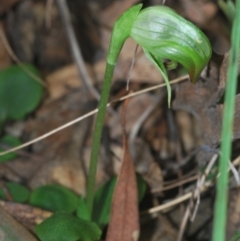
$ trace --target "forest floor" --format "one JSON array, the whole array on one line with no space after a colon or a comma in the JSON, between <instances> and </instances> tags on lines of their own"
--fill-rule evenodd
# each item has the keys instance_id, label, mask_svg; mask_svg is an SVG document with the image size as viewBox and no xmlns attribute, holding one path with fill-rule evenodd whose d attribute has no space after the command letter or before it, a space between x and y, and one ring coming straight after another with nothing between
<instances>
[{"instance_id":1,"label":"forest floor","mask_svg":"<svg viewBox=\"0 0 240 241\"><path fill-rule=\"evenodd\" d=\"M136 95L130 99L126 113L126 128L130 153L134 162L136 172L141 175L147 184L147 191L140 205L140 241L181 241L204 241L211 240L215 190L215 179L216 166L210 171L215 178L208 177L208 185L203 188L198 188L198 181L210 161L218 157L221 132L222 116L224 104L223 99L226 82L226 69L230 44L231 25L215 0L166 0L165 4L199 27L210 40L214 53L213 57L195 84L190 82L181 66L169 72L169 78L176 81L172 86L172 106L168 109L166 88L158 85L164 82L158 70L148 60L139 46L135 55L136 43L130 39L125 43L116 66L109 101L116 100L128 94L126 83L130 72L129 89ZM17 137L24 143L41 136L95 109L98 102L97 96L101 89L105 68L107 52L112 28L118 16L131 6L141 1L135 0L91 0L87 1L69 0L68 5L71 16L70 22L64 24L64 13L59 10L58 1L28 0L14 0L8 1L0 0L0 71L14 64L31 63L38 69L45 84L43 99L37 109L23 120L5 122L1 135L12 135ZM0 180L2 188L9 181L23 184L31 190L43 185L55 183L69 188L78 194L86 195L86 180L89 163L92 139L92 132L95 115L94 114L48 137L38 141L17 152L17 157L13 160L1 163L0 172ZM122 129L120 119L123 101L115 101L106 116L97 175L97 188L119 172L122 156ZM31 232L34 233L34 226L42 220L49 216L49 212L12 201L11 194L2 202L2 206ZM234 179L230 173L229 203L227 229L227 241L231 238L240 225L240 194ZM236 97L235 126L234 126L232 160L237 167L240 163L240 96L239 91ZM161 5L162 0L144 0L144 6ZM80 51L85 62L79 64L73 54ZM74 28L75 38L70 38L69 28ZM86 87L88 78L91 82L91 88ZM81 74L85 68L89 78ZM131 71L131 63L135 57L135 63ZM79 46L74 46L75 39Z\"/></svg>"}]
</instances>

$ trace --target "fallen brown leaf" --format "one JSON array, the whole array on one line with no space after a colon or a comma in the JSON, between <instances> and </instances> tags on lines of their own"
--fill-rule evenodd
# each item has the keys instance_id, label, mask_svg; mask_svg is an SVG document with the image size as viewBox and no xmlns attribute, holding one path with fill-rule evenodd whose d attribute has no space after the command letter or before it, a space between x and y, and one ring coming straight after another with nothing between
<instances>
[{"instance_id":1,"label":"fallen brown leaf","mask_svg":"<svg viewBox=\"0 0 240 241\"><path fill-rule=\"evenodd\" d=\"M52 213L48 211L40 209L40 208L30 206L30 205L18 203L2 201L0 201L0 206L1 206L14 218L22 225L28 230L34 233L34 227L41 222L52 215Z\"/></svg>"},{"instance_id":2,"label":"fallen brown leaf","mask_svg":"<svg viewBox=\"0 0 240 241\"><path fill-rule=\"evenodd\" d=\"M128 101L125 101L123 108L122 115L123 142L123 150L124 152L120 171L114 193L113 198L111 210L111 214L109 226L106 241L137 241L139 236L139 223L137 186L134 167L129 151L128 146L127 138L125 130L125 114Z\"/></svg>"},{"instance_id":3,"label":"fallen brown leaf","mask_svg":"<svg viewBox=\"0 0 240 241\"><path fill-rule=\"evenodd\" d=\"M13 218L9 215L7 211L6 212L2 206L0 206L0 217L1 215L0 224L0 240L19 241L37 241L37 239L27 230L19 223Z\"/></svg>"}]
</instances>

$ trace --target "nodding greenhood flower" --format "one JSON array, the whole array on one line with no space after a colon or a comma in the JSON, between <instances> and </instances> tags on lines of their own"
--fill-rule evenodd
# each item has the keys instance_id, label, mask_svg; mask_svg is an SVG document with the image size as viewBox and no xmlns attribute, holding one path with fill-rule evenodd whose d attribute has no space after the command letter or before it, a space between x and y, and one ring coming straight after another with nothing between
<instances>
[{"instance_id":1,"label":"nodding greenhood flower","mask_svg":"<svg viewBox=\"0 0 240 241\"><path fill-rule=\"evenodd\" d=\"M168 90L169 104L171 97L171 90L166 70L163 64L163 59L171 60L174 63L179 63L188 71L191 81L195 83L199 75L209 60L212 52L210 44L206 36L195 26L190 22L180 16L174 11L167 7L163 6L157 6L151 7L141 10L142 5L139 4L126 11L117 21L114 25L108 57L108 63L115 64L120 51L125 41L128 37L132 37L143 49L148 59L160 70L167 85Z\"/></svg>"},{"instance_id":2,"label":"nodding greenhood flower","mask_svg":"<svg viewBox=\"0 0 240 241\"><path fill-rule=\"evenodd\" d=\"M201 31L191 23L179 16L172 10L163 6L159 6L147 8L141 11L142 5L140 4L127 10L116 22L113 29L111 40L107 57L107 62L101 96L98 106L98 112L94 129L93 141L92 148L86 199L87 205L91 213L93 205L95 185L95 180L98 156L105 113L109 96L110 88L115 65L123 44L127 38L132 37L143 49L148 58L161 72L166 83L168 94L168 103L170 106L171 94L171 90L166 70L163 64L164 58L172 61L171 68L177 63L182 64L187 70L190 76L191 81L195 82L200 73L209 60L211 55L211 49L209 41Z\"/></svg>"}]
</instances>

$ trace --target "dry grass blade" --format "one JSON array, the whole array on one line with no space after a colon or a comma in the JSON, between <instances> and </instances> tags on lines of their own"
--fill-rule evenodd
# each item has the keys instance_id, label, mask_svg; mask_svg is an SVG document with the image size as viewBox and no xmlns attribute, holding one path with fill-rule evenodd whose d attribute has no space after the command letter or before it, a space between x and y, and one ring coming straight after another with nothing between
<instances>
[{"instance_id":1,"label":"dry grass blade","mask_svg":"<svg viewBox=\"0 0 240 241\"><path fill-rule=\"evenodd\" d=\"M215 153L209 162L207 167L203 175L199 178L197 182L197 186L193 193L193 195L186 209L185 214L183 217L180 229L178 234L177 241L181 241L183 237L184 232L187 225L187 223L191 214L191 212L193 212L190 220L193 221L194 217L195 217L198 207L200 203L200 189L204 184L206 177L210 172L218 157L217 153L216 155ZM193 211L192 208L194 207L195 204L195 207Z\"/></svg>"},{"instance_id":2,"label":"dry grass blade","mask_svg":"<svg viewBox=\"0 0 240 241\"><path fill-rule=\"evenodd\" d=\"M130 155L128 145L127 138L125 130L125 114L127 103L127 101L125 101L122 114L123 143L123 150L124 152L120 171L114 193L112 204L111 212L111 216L106 241L137 241L139 236L139 226L138 201L137 188L136 177L133 162Z\"/></svg>"},{"instance_id":3,"label":"dry grass blade","mask_svg":"<svg viewBox=\"0 0 240 241\"><path fill-rule=\"evenodd\" d=\"M188 192L182 196L175 199L166 203L149 209L145 211L141 212L141 215L150 214L157 213L155 212L165 211L169 210L176 205L177 205L193 197L193 193L192 192ZM208 188L212 186L213 184L213 182L212 181L208 181L200 187L199 188L199 192L203 193L204 192L208 190ZM232 162L233 166L237 166L240 165L240 156L239 156L233 161ZM203 177L205 178L203 174L202 179Z\"/></svg>"},{"instance_id":4,"label":"dry grass blade","mask_svg":"<svg viewBox=\"0 0 240 241\"><path fill-rule=\"evenodd\" d=\"M33 144L50 136L66 128L83 120L97 113L98 111L98 109L96 109L92 111L67 123L49 132L44 134L41 136L14 148L12 148L6 151L0 153L0 156L2 156L8 153L14 152L28 146ZM143 90L124 96L119 99L115 100L110 103L107 104L108 108L111 104L112 103L114 103L118 101L122 101L128 98L130 98L141 94L147 92L166 86L165 82L161 84L150 87ZM188 75L184 75L171 81L170 84L172 84L180 82L187 79L188 77Z\"/></svg>"}]
</instances>

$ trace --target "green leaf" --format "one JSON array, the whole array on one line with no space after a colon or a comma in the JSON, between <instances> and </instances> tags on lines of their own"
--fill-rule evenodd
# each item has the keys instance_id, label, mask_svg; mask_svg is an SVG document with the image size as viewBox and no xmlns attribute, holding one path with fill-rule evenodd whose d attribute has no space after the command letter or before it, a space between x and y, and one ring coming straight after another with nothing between
<instances>
[{"instance_id":1,"label":"green leaf","mask_svg":"<svg viewBox=\"0 0 240 241\"><path fill-rule=\"evenodd\" d=\"M109 222L110 216L110 212L113 194L117 179L117 177L113 177L101 187L96 191L94 198L93 213L92 220L95 222L102 228L108 224ZM146 190L146 183L143 179L139 174L136 174L138 189L138 196L139 202L141 201L145 194Z\"/></svg>"},{"instance_id":2,"label":"green leaf","mask_svg":"<svg viewBox=\"0 0 240 241\"><path fill-rule=\"evenodd\" d=\"M101 231L95 223L80 219L68 213L62 212L53 215L40 224L35 227L35 230L37 235L41 241L79 241L77 240L86 241L96 241L100 239L101 235Z\"/></svg>"},{"instance_id":3,"label":"green leaf","mask_svg":"<svg viewBox=\"0 0 240 241\"><path fill-rule=\"evenodd\" d=\"M33 111L37 107L40 102L43 93L43 89L41 85L37 82L18 66L16 65L11 66L5 69L0 72L0 123L8 119L14 120L23 119L25 115ZM32 73L39 76L37 69L33 66L29 64L24 64L25 68Z\"/></svg>"},{"instance_id":4,"label":"green leaf","mask_svg":"<svg viewBox=\"0 0 240 241\"><path fill-rule=\"evenodd\" d=\"M90 211L86 204L84 199L82 199L84 198L80 196L79 199L77 209L77 214L76 212L77 217L85 220L89 221L91 220L91 216Z\"/></svg>"},{"instance_id":5,"label":"green leaf","mask_svg":"<svg viewBox=\"0 0 240 241\"><path fill-rule=\"evenodd\" d=\"M143 198L146 192L147 186L146 182L145 181L142 177L141 175L137 174L136 175L137 180L138 194L138 199L140 203Z\"/></svg>"},{"instance_id":6,"label":"green leaf","mask_svg":"<svg viewBox=\"0 0 240 241\"><path fill-rule=\"evenodd\" d=\"M30 195L30 191L24 186L20 184L11 182L6 182L6 187L8 190L10 194L13 199L14 202L23 203L27 202L27 199L28 201ZM6 194L2 188L0 188L0 199L6 200Z\"/></svg>"},{"instance_id":7,"label":"green leaf","mask_svg":"<svg viewBox=\"0 0 240 241\"><path fill-rule=\"evenodd\" d=\"M30 199L30 204L41 208L55 212L56 211L65 211L71 213L75 211L77 207L78 203L78 196L73 192L69 189L59 185L53 184L49 185L47 185L36 188L31 194Z\"/></svg>"},{"instance_id":8,"label":"green leaf","mask_svg":"<svg viewBox=\"0 0 240 241\"><path fill-rule=\"evenodd\" d=\"M92 220L98 224L101 228L108 224L109 223L110 215L110 211L113 193L117 178L115 177L113 177L101 187L96 191L94 198L93 211L92 216Z\"/></svg>"},{"instance_id":9,"label":"green leaf","mask_svg":"<svg viewBox=\"0 0 240 241\"><path fill-rule=\"evenodd\" d=\"M15 146L21 145L21 141L17 138L9 135L7 135L5 136L0 139L0 143L7 146L8 147L17 147ZM0 156L0 162L5 162L16 158L17 156L17 154L13 152L2 156ZM0 147L0 152L5 151L5 149Z\"/></svg>"},{"instance_id":10,"label":"green leaf","mask_svg":"<svg viewBox=\"0 0 240 241\"><path fill-rule=\"evenodd\" d=\"M233 237L230 241L238 241L240 238L240 232L239 231L235 231L235 233Z\"/></svg>"},{"instance_id":11,"label":"green leaf","mask_svg":"<svg viewBox=\"0 0 240 241\"><path fill-rule=\"evenodd\" d=\"M236 7L233 2L232 0L226 0L228 1L220 0L218 2L218 4L219 6L226 16L230 22L231 23L233 22L236 12Z\"/></svg>"},{"instance_id":12,"label":"green leaf","mask_svg":"<svg viewBox=\"0 0 240 241\"><path fill-rule=\"evenodd\" d=\"M6 200L6 195L3 189L1 187L0 190L0 199L5 200Z\"/></svg>"},{"instance_id":13,"label":"green leaf","mask_svg":"<svg viewBox=\"0 0 240 241\"><path fill-rule=\"evenodd\" d=\"M24 186L20 184L12 182L7 182L6 185L13 199L13 201L20 203L24 203L28 200L30 195L30 191Z\"/></svg>"},{"instance_id":14,"label":"green leaf","mask_svg":"<svg viewBox=\"0 0 240 241\"><path fill-rule=\"evenodd\" d=\"M134 40L157 60L169 59L174 62L178 62L186 68L190 76L191 81L195 82L197 78L211 57L211 47L208 39L199 29L190 22L186 20L169 8L162 6L155 6L141 10L133 23L132 27L131 36Z\"/></svg>"}]
</instances>

